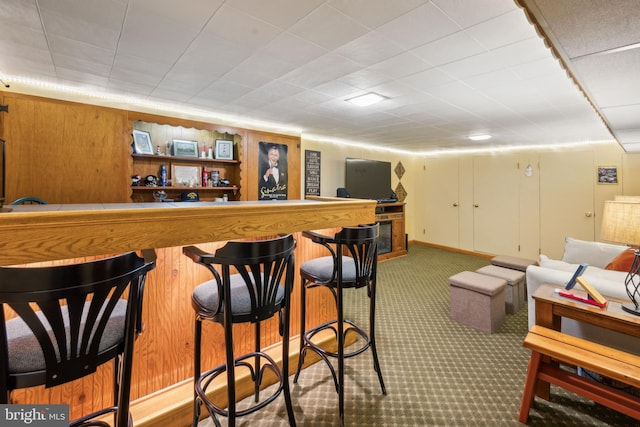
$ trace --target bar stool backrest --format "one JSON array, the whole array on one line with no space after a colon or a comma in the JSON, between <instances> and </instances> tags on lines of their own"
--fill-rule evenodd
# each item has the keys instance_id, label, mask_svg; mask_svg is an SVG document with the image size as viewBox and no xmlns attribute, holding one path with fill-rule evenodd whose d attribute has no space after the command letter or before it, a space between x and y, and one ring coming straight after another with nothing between
<instances>
[{"instance_id":1,"label":"bar stool backrest","mask_svg":"<svg viewBox=\"0 0 640 427\"><path fill-rule=\"evenodd\" d=\"M233 313L232 323L247 322L258 322L269 318L283 308L284 300L277 299L279 286L289 286L288 294L293 286L294 251L296 243L292 235L288 235L280 238L256 241L230 241L212 254L207 253L194 246L185 248L183 252L197 263L205 266L210 270L218 287L218 295L228 295L230 291L224 291L224 285L229 286L231 279L231 275L237 272L242 278L247 288L249 297L251 301L251 313ZM222 324L225 299L219 297L217 309L209 318ZM214 266L220 266L220 272Z\"/></svg>"},{"instance_id":2,"label":"bar stool backrest","mask_svg":"<svg viewBox=\"0 0 640 427\"><path fill-rule=\"evenodd\" d=\"M334 240L337 246L337 253L334 261L336 265L336 274L341 274L342 264L337 262L341 255L345 255L350 257L354 260L356 273L356 280L355 287L361 287L367 285L376 279L377 267L377 244L379 233L379 224L356 227L345 227L335 235Z\"/></svg>"},{"instance_id":3,"label":"bar stool backrest","mask_svg":"<svg viewBox=\"0 0 640 427\"><path fill-rule=\"evenodd\" d=\"M145 250L143 259L134 252L78 264L38 267L0 267L0 313L2 317L0 324L0 403L7 403L10 390L40 385L51 387L77 379L94 372L98 366L121 354L131 362L134 336L142 330L141 314L143 290L147 272L155 267L155 251ZM17 360L11 354L32 355L22 360ZM129 386L126 385L127 399Z\"/></svg>"}]
</instances>

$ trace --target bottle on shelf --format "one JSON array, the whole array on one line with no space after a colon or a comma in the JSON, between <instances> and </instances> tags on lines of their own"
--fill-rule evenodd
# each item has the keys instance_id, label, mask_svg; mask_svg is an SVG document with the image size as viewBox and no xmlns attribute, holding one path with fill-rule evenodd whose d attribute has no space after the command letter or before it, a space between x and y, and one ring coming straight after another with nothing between
<instances>
[{"instance_id":1,"label":"bottle on shelf","mask_svg":"<svg viewBox=\"0 0 640 427\"><path fill-rule=\"evenodd\" d=\"M167 172L166 165L162 164L160 168L160 186L164 186L163 187L167 185Z\"/></svg>"},{"instance_id":2,"label":"bottle on shelf","mask_svg":"<svg viewBox=\"0 0 640 427\"><path fill-rule=\"evenodd\" d=\"M202 171L202 184L201 182L202 187L207 187L208 181L208 173L206 167L207 166L203 166Z\"/></svg>"}]
</instances>

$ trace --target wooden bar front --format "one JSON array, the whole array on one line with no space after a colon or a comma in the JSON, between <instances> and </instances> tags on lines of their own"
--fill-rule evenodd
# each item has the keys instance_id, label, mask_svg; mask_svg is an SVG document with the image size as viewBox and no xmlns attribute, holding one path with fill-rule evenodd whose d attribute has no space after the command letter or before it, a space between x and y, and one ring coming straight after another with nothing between
<instances>
[{"instance_id":1,"label":"wooden bar front","mask_svg":"<svg viewBox=\"0 0 640 427\"><path fill-rule=\"evenodd\" d=\"M326 254L319 245L314 245L299 235L302 230L333 230L340 226L373 223L375 219L375 201L341 199L275 202L177 203L18 206L11 212L0 214L0 265L8 265L85 258L155 247L158 257L156 268L149 274L145 290L143 313L145 330L136 343L131 400L151 394L193 377L193 311L191 307L191 292L199 283L210 279L210 273L181 254L181 246L194 244L211 251L232 239L265 237L283 233L294 233L297 239L296 266L308 259ZM14 403L65 403L71 406L71 419L112 403L112 364L106 364L90 377L50 389L39 387L13 392ZM216 324L205 324L203 335L203 367L213 367L224 361L223 330ZM307 303L314 308L308 311L309 324L318 324L335 315L331 296L320 292L311 292ZM249 351L252 344L252 331L248 325L239 325L233 329L237 351ZM297 273L292 304L292 337L299 333L299 279ZM264 346L279 342L276 320L266 322L262 339Z\"/></svg>"}]
</instances>

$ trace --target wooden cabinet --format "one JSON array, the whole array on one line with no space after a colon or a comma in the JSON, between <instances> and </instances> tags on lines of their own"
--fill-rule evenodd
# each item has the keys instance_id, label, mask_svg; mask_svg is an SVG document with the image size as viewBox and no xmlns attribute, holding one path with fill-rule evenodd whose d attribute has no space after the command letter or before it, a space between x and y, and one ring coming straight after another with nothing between
<instances>
[{"instance_id":1,"label":"wooden cabinet","mask_svg":"<svg viewBox=\"0 0 640 427\"><path fill-rule=\"evenodd\" d=\"M242 139L240 135L208 129L161 123L159 118L160 123L138 120L132 122L132 129L149 132L156 154L132 154L133 170L131 185L131 199L135 202L154 202L154 193L164 190L167 199L179 201L181 193L194 191L198 193L200 201L210 201L227 196L228 200L241 200L240 194L241 184L240 161L242 149ZM172 156L170 146L174 140L193 141L198 144L198 153L204 151L206 157L192 157ZM234 160L227 160L207 158L210 152L215 152L216 139L233 142ZM167 179L167 186L160 185L161 169L163 165L166 169ZM213 182L210 178L213 171L217 172L220 182L227 185L213 186ZM157 178L158 185L146 185L145 178L150 175ZM203 181L203 172L206 168L208 178L206 186ZM134 185L134 181L139 178L138 185Z\"/></svg>"},{"instance_id":2,"label":"wooden cabinet","mask_svg":"<svg viewBox=\"0 0 640 427\"><path fill-rule=\"evenodd\" d=\"M407 254L405 227L405 203L392 203L390 204L379 204L376 208L376 214L375 216L376 222L380 224L380 233L378 247L379 254L377 259L382 260L393 258Z\"/></svg>"}]
</instances>

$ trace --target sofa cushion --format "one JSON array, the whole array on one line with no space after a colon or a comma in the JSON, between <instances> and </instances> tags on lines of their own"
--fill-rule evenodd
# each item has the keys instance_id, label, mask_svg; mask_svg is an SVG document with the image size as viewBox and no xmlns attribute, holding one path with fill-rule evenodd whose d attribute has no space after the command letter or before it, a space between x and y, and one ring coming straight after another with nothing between
<instances>
[{"instance_id":1,"label":"sofa cushion","mask_svg":"<svg viewBox=\"0 0 640 427\"><path fill-rule=\"evenodd\" d=\"M611 270L629 272L635 258L635 249L630 248L622 252L611 261L604 269Z\"/></svg>"},{"instance_id":2,"label":"sofa cushion","mask_svg":"<svg viewBox=\"0 0 640 427\"><path fill-rule=\"evenodd\" d=\"M543 267L561 271L574 272L578 268L579 264L574 264L559 260L555 260L550 258L543 254L540 254L540 258L539 265Z\"/></svg>"},{"instance_id":3,"label":"sofa cushion","mask_svg":"<svg viewBox=\"0 0 640 427\"><path fill-rule=\"evenodd\" d=\"M574 264L586 263L592 266L603 268L618 255L626 249L627 246L610 244L598 242L580 240L569 237L565 238L565 246L562 261Z\"/></svg>"}]
</instances>

